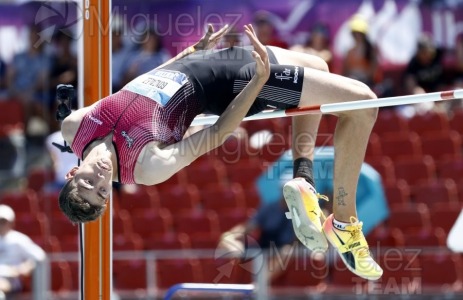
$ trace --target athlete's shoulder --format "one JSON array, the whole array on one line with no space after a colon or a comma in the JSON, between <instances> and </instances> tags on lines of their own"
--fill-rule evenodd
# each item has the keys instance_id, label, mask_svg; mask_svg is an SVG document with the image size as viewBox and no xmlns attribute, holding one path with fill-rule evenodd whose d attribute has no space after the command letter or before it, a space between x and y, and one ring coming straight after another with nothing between
<instances>
[{"instance_id":1,"label":"athlete's shoulder","mask_svg":"<svg viewBox=\"0 0 463 300\"><path fill-rule=\"evenodd\" d=\"M71 145L73 141L76 134L85 115L96 106L98 102L90 106L82 108L72 112L69 116L64 119L61 125L61 130L63 138Z\"/></svg>"}]
</instances>

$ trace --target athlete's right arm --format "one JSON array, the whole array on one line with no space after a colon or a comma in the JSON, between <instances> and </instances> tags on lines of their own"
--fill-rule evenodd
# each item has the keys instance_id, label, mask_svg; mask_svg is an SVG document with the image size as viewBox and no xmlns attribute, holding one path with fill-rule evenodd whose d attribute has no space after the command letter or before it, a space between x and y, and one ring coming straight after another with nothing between
<instances>
[{"instance_id":1,"label":"athlete's right arm","mask_svg":"<svg viewBox=\"0 0 463 300\"><path fill-rule=\"evenodd\" d=\"M176 143L161 149L156 147L152 149L153 153L148 163L143 165L142 179L143 183L148 185L155 184L166 180L181 169L187 166L199 157L208 152L220 146L233 132L238 126L249 110L270 75L270 66L267 52L265 47L259 42L251 25L249 25L244 28L254 47L253 56L256 62L256 73L246 86L235 98L219 118L215 124L200 131Z\"/></svg>"}]
</instances>

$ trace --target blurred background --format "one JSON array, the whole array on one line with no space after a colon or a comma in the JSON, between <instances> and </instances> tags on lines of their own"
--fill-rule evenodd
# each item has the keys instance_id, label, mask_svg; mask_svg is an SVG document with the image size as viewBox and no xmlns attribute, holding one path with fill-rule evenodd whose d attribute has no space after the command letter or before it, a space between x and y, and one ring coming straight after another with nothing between
<instances>
[{"instance_id":1,"label":"blurred background","mask_svg":"<svg viewBox=\"0 0 463 300\"><path fill-rule=\"evenodd\" d=\"M463 292L463 256L450 250L446 240L463 207L463 108L460 100L381 109L370 139L357 197L360 217L373 254L385 271L381 281L369 283L350 273L334 253L316 254L300 248L284 215L281 188L290 167L291 123L289 118L245 122L222 147L202 157L167 181L156 186L113 185L114 260L113 271L115 299L160 299L167 288L178 282L256 283L266 299L335 298L341 296L383 299L397 297L461 299ZM112 88L117 91L133 78L161 64L195 42L203 35L205 24L212 23L216 29L228 23L233 28L218 47L226 47L250 44L242 32L242 25L253 22L262 43L320 56L327 61L332 72L355 78L367 84L381 97L416 94L463 88L463 1L459 0L322 0L241 0L228 1L173 0L133 1L113 0L113 22L101 29L112 33ZM66 1L28 1L0 0L0 204L11 208L0 207L0 299L78 299L78 227L71 224L58 209L57 196L66 173L78 160L73 154L60 152L52 143L64 143L54 113L56 84L65 83L78 87L80 20L80 2ZM332 173L334 116L323 116L316 144L315 176L318 191L330 195ZM14 230L22 233L17 241L5 237ZM205 295L186 293L181 296L204 300ZM215 298L240 299L237 295L216 295ZM323 202L323 208L329 213L332 204Z\"/></svg>"}]
</instances>

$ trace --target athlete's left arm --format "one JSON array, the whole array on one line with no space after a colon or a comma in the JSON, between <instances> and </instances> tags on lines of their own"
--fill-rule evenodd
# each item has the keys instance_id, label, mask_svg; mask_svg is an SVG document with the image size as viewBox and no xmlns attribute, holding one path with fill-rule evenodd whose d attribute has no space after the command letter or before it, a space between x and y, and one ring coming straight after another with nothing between
<instances>
[{"instance_id":1,"label":"athlete's left arm","mask_svg":"<svg viewBox=\"0 0 463 300\"><path fill-rule=\"evenodd\" d=\"M216 46L222 37L228 32L229 28L228 24L223 27L217 32L214 33L214 29L212 25L208 23L208 29L206 33L196 44L189 47L185 49L174 57L169 60L163 64L157 67L156 69L160 69L174 62L175 61L187 56L197 51L202 50L207 50L212 48Z\"/></svg>"}]
</instances>

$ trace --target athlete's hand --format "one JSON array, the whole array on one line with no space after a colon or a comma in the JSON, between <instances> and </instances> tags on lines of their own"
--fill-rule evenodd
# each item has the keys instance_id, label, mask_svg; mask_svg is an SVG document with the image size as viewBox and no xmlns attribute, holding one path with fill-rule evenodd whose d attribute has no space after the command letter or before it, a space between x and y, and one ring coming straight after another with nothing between
<instances>
[{"instance_id":1,"label":"athlete's hand","mask_svg":"<svg viewBox=\"0 0 463 300\"><path fill-rule=\"evenodd\" d=\"M251 24L249 24L244 26L246 35L248 36L255 50L252 53L254 58L256 62L256 76L258 76L259 80L263 82L267 81L270 75L270 66L269 59L266 47L259 41L253 28Z\"/></svg>"},{"instance_id":2,"label":"athlete's hand","mask_svg":"<svg viewBox=\"0 0 463 300\"><path fill-rule=\"evenodd\" d=\"M228 24L223 27L217 32L214 33L214 29L212 25L213 24L208 24L208 29L205 35L193 46L196 51L199 50L206 50L214 48L218 43L223 36L229 31L229 27Z\"/></svg>"}]
</instances>

